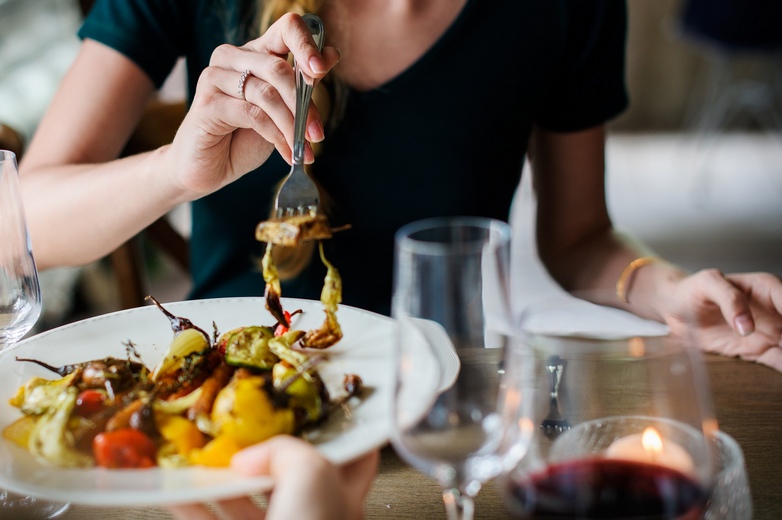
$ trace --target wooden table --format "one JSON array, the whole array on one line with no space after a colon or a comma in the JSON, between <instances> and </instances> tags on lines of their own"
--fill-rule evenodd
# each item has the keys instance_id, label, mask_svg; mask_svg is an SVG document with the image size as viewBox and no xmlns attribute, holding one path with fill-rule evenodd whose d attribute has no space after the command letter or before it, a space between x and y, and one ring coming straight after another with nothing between
<instances>
[{"instance_id":1,"label":"wooden table","mask_svg":"<svg viewBox=\"0 0 782 520\"><path fill-rule=\"evenodd\" d=\"M709 355L707 361L717 414L721 429L736 439L744 451L753 499L756 520L776 520L782 517L782 409L782 374L760 365L729 358ZM404 464L389 447L382 451L381 468L367 502L366 515L367 519L409 519L424 520L446 517L438 486L421 474ZM75 505L60 518L85 520L110 519L157 519L170 518L165 509L154 507L122 508L97 508ZM506 518L496 486L490 482L481 491L476 502L476 520Z\"/></svg>"}]
</instances>

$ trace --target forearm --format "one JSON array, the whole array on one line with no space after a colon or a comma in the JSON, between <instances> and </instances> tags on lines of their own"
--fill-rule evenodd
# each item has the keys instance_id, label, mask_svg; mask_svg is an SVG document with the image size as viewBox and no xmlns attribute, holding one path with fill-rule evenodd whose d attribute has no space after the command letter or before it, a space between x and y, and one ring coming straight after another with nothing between
<instances>
[{"instance_id":1,"label":"forearm","mask_svg":"<svg viewBox=\"0 0 782 520\"><path fill-rule=\"evenodd\" d=\"M605 198L604 130L601 126L579 132L557 133L536 129L529 148L538 199L537 206L536 237L540 258L553 278L565 289L597 303L625 309L647 318L660 319L667 315L665 311L666 295L672 294L672 286L686 274L680 268L664 262L656 262L641 266L626 274L623 288L629 303L621 301L616 292L618 279L634 259L654 255L648 248L614 230L608 211Z\"/></svg>"},{"instance_id":2,"label":"forearm","mask_svg":"<svg viewBox=\"0 0 782 520\"><path fill-rule=\"evenodd\" d=\"M166 151L168 146L155 151L99 164L38 166L26 169L23 160L20 170L26 213L33 249L38 267L42 269L65 265L82 265L103 257L187 198L185 191L171 183L172 176L167 174Z\"/></svg>"},{"instance_id":3,"label":"forearm","mask_svg":"<svg viewBox=\"0 0 782 520\"><path fill-rule=\"evenodd\" d=\"M595 303L624 309L643 317L662 321L665 314L666 300L674 293L674 285L688 274L683 269L656 256L649 248L610 228L569 250L547 255L552 259L546 264L553 278L566 290ZM647 257L655 259L630 265L635 261Z\"/></svg>"}]
</instances>

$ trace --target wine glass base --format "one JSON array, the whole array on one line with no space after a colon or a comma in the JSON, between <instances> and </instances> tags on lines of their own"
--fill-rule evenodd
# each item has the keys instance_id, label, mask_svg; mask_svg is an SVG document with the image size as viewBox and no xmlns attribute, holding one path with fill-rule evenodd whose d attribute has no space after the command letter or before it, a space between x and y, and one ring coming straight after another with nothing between
<instances>
[{"instance_id":1,"label":"wine glass base","mask_svg":"<svg viewBox=\"0 0 782 520\"><path fill-rule=\"evenodd\" d=\"M69 509L71 503L52 502L46 501L33 497L20 495L4 490L0 490L0 517L5 518L17 518L27 520L44 520L57 518Z\"/></svg>"}]
</instances>

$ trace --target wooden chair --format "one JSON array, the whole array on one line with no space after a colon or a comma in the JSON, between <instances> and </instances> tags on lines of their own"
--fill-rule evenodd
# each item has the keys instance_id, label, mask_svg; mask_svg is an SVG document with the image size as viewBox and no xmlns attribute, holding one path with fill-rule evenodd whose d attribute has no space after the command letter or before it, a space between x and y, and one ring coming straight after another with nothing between
<instances>
[{"instance_id":1,"label":"wooden chair","mask_svg":"<svg viewBox=\"0 0 782 520\"><path fill-rule=\"evenodd\" d=\"M9 125L0 123L0 149L14 152L17 156L17 160L20 159L23 151L24 143L21 134Z\"/></svg>"},{"instance_id":2,"label":"wooden chair","mask_svg":"<svg viewBox=\"0 0 782 520\"><path fill-rule=\"evenodd\" d=\"M149 282L146 270L143 247L147 243L172 260L175 265L185 273L189 273L189 250L188 241L172 226L168 217L164 216L156 221L136 236L122 245L108 256L118 283L120 305L122 309L135 307L146 304L144 300L149 293ZM186 109L184 102L172 103L153 101L146 109L138 126L126 146L123 155L130 155L154 149L171 142L185 114Z\"/></svg>"}]
</instances>

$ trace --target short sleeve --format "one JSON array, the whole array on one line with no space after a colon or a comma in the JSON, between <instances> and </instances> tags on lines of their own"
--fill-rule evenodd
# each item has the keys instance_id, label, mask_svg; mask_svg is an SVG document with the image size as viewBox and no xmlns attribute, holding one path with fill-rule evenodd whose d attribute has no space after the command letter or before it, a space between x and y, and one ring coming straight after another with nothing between
<instances>
[{"instance_id":1,"label":"short sleeve","mask_svg":"<svg viewBox=\"0 0 782 520\"><path fill-rule=\"evenodd\" d=\"M81 39L92 39L111 47L129 58L148 74L158 89L163 83L179 57L184 54L183 44L186 40L188 27L184 10L188 1L164 0L97 0L85 20L78 33Z\"/></svg>"},{"instance_id":2,"label":"short sleeve","mask_svg":"<svg viewBox=\"0 0 782 520\"><path fill-rule=\"evenodd\" d=\"M627 25L627 9L624 0L570 0L561 24L562 59L556 67L546 96L535 117L535 122L542 127L552 131L577 131L604 123L622 112L629 103L625 80L625 52Z\"/></svg>"}]
</instances>

